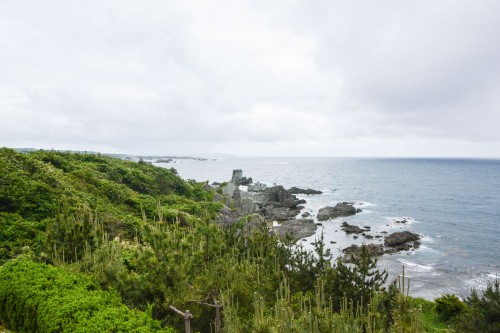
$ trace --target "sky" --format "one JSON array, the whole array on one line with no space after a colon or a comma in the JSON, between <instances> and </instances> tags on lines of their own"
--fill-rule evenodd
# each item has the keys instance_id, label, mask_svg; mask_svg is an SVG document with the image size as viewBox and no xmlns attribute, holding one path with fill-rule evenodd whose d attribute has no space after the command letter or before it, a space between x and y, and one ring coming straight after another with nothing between
<instances>
[{"instance_id":1,"label":"sky","mask_svg":"<svg viewBox=\"0 0 500 333\"><path fill-rule=\"evenodd\" d=\"M89 0L81 1L49 0L0 0L0 146L97 151L107 153L174 155L223 153L244 156L500 157L500 1L494 0L363 0L340 1L336 0L198 0Z\"/></svg>"}]
</instances>

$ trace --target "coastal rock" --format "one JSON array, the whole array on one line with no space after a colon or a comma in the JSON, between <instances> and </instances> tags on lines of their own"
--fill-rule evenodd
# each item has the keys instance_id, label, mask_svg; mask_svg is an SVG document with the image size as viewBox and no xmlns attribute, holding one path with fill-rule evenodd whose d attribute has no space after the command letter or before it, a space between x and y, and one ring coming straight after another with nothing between
<instances>
[{"instance_id":1,"label":"coastal rock","mask_svg":"<svg viewBox=\"0 0 500 333\"><path fill-rule=\"evenodd\" d=\"M243 227L237 231L235 235L238 237L241 236L248 237L252 235L255 231L260 229L264 224L265 226L265 221L263 217L261 215L257 214L252 214L248 219L243 225Z\"/></svg>"},{"instance_id":2,"label":"coastal rock","mask_svg":"<svg viewBox=\"0 0 500 333\"><path fill-rule=\"evenodd\" d=\"M235 169L237 170L233 170L232 174L231 183L235 184L239 183L242 179L243 175L243 171L240 169Z\"/></svg>"},{"instance_id":3,"label":"coastal rock","mask_svg":"<svg viewBox=\"0 0 500 333\"><path fill-rule=\"evenodd\" d=\"M251 200L253 203L261 207L267 200L267 196L265 192L253 192L255 191L250 192L246 191L247 192L241 191L240 196L243 200L243 198Z\"/></svg>"},{"instance_id":4,"label":"coastal rock","mask_svg":"<svg viewBox=\"0 0 500 333\"><path fill-rule=\"evenodd\" d=\"M236 185L236 186L241 185L248 185L252 183L253 182L251 177L249 178L243 177L243 171L240 169L234 169L233 172L232 177L230 182Z\"/></svg>"},{"instance_id":5,"label":"coastal rock","mask_svg":"<svg viewBox=\"0 0 500 333\"><path fill-rule=\"evenodd\" d=\"M251 185L249 185L247 191L250 192L262 192L266 190L268 187L266 186L268 185L258 182Z\"/></svg>"},{"instance_id":6,"label":"coastal rock","mask_svg":"<svg viewBox=\"0 0 500 333\"><path fill-rule=\"evenodd\" d=\"M312 219L293 219L289 220L283 221L281 225L273 228L273 230L277 236L281 238L288 234L294 239L299 239L311 236L316 232L317 227Z\"/></svg>"},{"instance_id":7,"label":"coastal rock","mask_svg":"<svg viewBox=\"0 0 500 333\"><path fill-rule=\"evenodd\" d=\"M317 215L318 220L322 221L332 219L341 216L348 216L356 214L356 209L352 204L344 202L340 203L339 203L334 207L327 206L320 209Z\"/></svg>"},{"instance_id":8,"label":"coastal rock","mask_svg":"<svg viewBox=\"0 0 500 333\"><path fill-rule=\"evenodd\" d=\"M341 227L347 235L348 234L353 234L351 233L359 234L363 232L364 230L357 226L348 224L347 222L343 222Z\"/></svg>"},{"instance_id":9,"label":"coastal rock","mask_svg":"<svg viewBox=\"0 0 500 333\"><path fill-rule=\"evenodd\" d=\"M233 210L226 206L224 206L219 212L216 218L216 222L224 227L229 227L234 224L237 219L237 216Z\"/></svg>"},{"instance_id":10,"label":"coastal rock","mask_svg":"<svg viewBox=\"0 0 500 333\"><path fill-rule=\"evenodd\" d=\"M156 163L170 163L174 160L170 159L159 159L154 162Z\"/></svg>"},{"instance_id":11,"label":"coastal rock","mask_svg":"<svg viewBox=\"0 0 500 333\"><path fill-rule=\"evenodd\" d=\"M288 188L288 193L293 194L304 194L308 195L317 194L322 194L322 192L317 190L309 189L302 189L297 187L293 187L289 189Z\"/></svg>"},{"instance_id":12,"label":"coastal rock","mask_svg":"<svg viewBox=\"0 0 500 333\"><path fill-rule=\"evenodd\" d=\"M268 194L268 201L271 202L275 202L280 203L284 202L285 199L293 198L295 196L290 195L281 185L275 185L277 186L270 187L267 192Z\"/></svg>"},{"instance_id":13,"label":"coastal rock","mask_svg":"<svg viewBox=\"0 0 500 333\"><path fill-rule=\"evenodd\" d=\"M419 241L421 237L417 234L408 231L404 231L402 232L397 232L393 233L388 236L385 237L384 243L386 246L399 248L397 249L400 250L409 250L409 245L407 249L407 243L412 242Z\"/></svg>"},{"instance_id":14,"label":"coastal rock","mask_svg":"<svg viewBox=\"0 0 500 333\"><path fill-rule=\"evenodd\" d=\"M253 202L250 198L241 197L238 202L237 208L240 215L248 215L259 211L259 206Z\"/></svg>"},{"instance_id":15,"label":"coastal rock","mask_svg":"<svg viewBox=\"0 0 500 333\"><path fill-rule=\"evenodd\" d=\"M237 186L236 185L232 183L229 183L222 188L222 193L228 197L231 198L233 197L234 192L237 188Z\"/></svg>"},{"instance_id":16,"label":"coastal rock","mask_svg":"<svg viewBox=\"0 0 500 333\"><path fill-rule=\"evenodd\" d=\"M264 215L267 219L275 221L283 221L292 219L300 212L297 210L292 210L286 207L274 207L273 205L269 205L264 208Z\"/></svg>"},{"instance_id":17,"label":"coastal rock","mask_svg":"<svg viewBox=\"0 0 500 333\"><path fill-rule=\"evenodd\" d=\"M349 262L350 262L354 259L359 259L361 255L361 251L365 248L371 257L376 256L380 256L384 254L384 250L382 245L380 244L370 244L358 246L359 245L352 245L342 250L342 251L345 255L344 257L344 261Z\"/></svg>"}]
</instances>

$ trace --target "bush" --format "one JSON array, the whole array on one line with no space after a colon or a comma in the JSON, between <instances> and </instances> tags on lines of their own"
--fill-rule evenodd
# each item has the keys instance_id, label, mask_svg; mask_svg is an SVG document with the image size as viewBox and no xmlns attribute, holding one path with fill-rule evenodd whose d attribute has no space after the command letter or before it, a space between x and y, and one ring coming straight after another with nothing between
<instances>
[{"instance_id":1,"label":"bush","mask_svg":"<svg viewBox=\"0 0 500 333\"><path fill-rule=\"evenodd\" d=\"M471 296L467 297L465 301L468 309L467 313L461 316L458 321L456 327L457 332L476 333L496 333L500 332L500 280L495 280L492 284L490 282L480 298L476 290L472 291Z\"/></svg>"},{"instance_id":2,"label":"bush","mask_svg":"<svg viewBox=\"0 0 500 333\"><path fill-rule=\"evenodd\" d=\"M463 313L467 311L467 307L457 296L450 294L446 294L442 296L442 297L435 299L436 307L436 311L440 317L441 320L447 322L452 320Z\"/></svg>"},{"instance_id":3,"label":"bush","mask_svg":"<svg viewBox=\"0 0 500 333\"><path fill-rule=\"evenodd\" d=\"M159 322L152 320L150 312L144 313L129 309L121 303L120 297L112 291L102 291L99 286L88 277L80 274L69 273L57 268L44 264L38 264L25 259L17 259L9 262L0 268L0 320L10 329L23 332L165 332L174 332L170 329L161 330Z\"/></svg>"}]
</instances>

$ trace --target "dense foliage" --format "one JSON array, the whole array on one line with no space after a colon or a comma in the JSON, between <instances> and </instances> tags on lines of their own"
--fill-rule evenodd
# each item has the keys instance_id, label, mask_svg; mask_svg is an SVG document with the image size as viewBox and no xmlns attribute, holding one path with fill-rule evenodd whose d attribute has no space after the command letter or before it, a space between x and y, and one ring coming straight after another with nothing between
<instances>
[{"instance_id":1,"label":"dense foliage","mask_svg":"<svg viewBox=\"0 0 500 333\"><path fill-rule=\"evenodd\" d=\"M245 228L245 232L238 232L249 219L244 217L230 228L223 228L214 221L224 202L231 208L231 202L201 184L179 178L174 169L158 168L143 162L138 163L97 155L40 151L23 154L4 148L0 150L0 256L1 272L6 276L0 280L1 299L0 318L4 325L22 331L41 331L51 331L51 326L42 326L47 315L56 319L65 332L83 330L94 322L103 323L113 317L113 325L124 325L135 320L154 330L159 327L143 313L149 313L164 326L183 331L184 319L169 309L170 304L183 311L189 309L193 315L192 331L211 332L215 330L216 304L222 304L222 332L432 332L445 331L447 326L437 313L435 303L409 297L404 287L393 285L386 289L386 274L376 269L376 261L365 252L351 264L344 264L324 248L322 238L317 240L313 254L286 240L279 241L269 233L266 225ZM49 276L57 276L61 282L47 288ZM28 289L33 298L39 312L26 300ZM109 311L93 311L103 304L111 305ZM26 285L11 289L15 281L26 281ZM63 300L69 307L54 306ZM73 289L68 287L69 281L76 281ZM471 300L470 305L482 301ZM133 310L123 307L121 301Z\"/></svg>"},{"instance_id":2,"label":"dense foliage","mask_svg":"<svg viewBox=\"0 0 500 333\"><path fill-rule=\"evenodd\" d=\"M174 332L170 330L161 330L159 322L152 320L150 314L132 310L123 305L119 296L111 291L102 291L92 279L81 274L73 274L45 264L37 264L27 260L20 260L16 259L0 267L0 311L1 317L13 330L23 332L161 332Z\"/></svg>"}]
</instances>

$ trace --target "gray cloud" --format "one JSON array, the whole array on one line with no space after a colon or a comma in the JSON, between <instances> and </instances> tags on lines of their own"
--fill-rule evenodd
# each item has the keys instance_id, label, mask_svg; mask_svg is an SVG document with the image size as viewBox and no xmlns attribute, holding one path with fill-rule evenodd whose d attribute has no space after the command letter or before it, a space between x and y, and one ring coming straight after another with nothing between
<instances>
[{"instance_id":1,"label":"gray cloud","mask_svg":"<svg viewBox=\"0 0 500 333\"><path fill-rule=\"evenodd\" d=\"M494 1L384 1L380 2L300 1L251 2L237 1L88 1L79 3L43 1L0 2L0 145L160 154L200 152L221 152L245 155L497 156L500 149L500 133L496 128L500 121L500 45L496 41L495 32L500 30L500 4Z\"/></svg>"}]
</instances>

